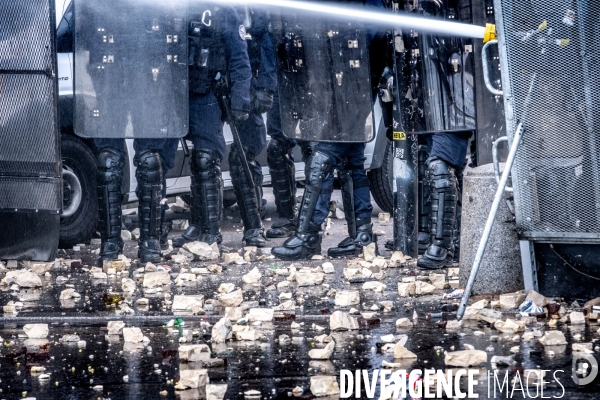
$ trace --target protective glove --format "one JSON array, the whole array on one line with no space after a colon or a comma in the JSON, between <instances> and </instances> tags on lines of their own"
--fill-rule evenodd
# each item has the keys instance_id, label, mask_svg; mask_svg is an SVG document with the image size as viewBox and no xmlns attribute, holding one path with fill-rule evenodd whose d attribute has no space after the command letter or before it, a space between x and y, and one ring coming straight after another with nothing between
<instances>
[{"instance_id":1,"label":"protective glove","mask_svg":"<svg viewBox=\"0 0 600 400\"><path fill-rule=\"evenodd\" d=\"M243 121L247 120L249 116L249 114L247 111L241 110L231 110L233 116L235 120L240 122Z\"/></svg>"},{"instance_id":2,"label":"protective glove","mask_svg":"<svg viewBox=\"0 0 600 400\"><path fill-rule=\"evenodd\" d=\"M260 114L264 113L271 109L273 104L273 92L264 89L260 89L255 92L254 100L253 98L252 106L253 110Z\"/></svg>"}]
</instances>

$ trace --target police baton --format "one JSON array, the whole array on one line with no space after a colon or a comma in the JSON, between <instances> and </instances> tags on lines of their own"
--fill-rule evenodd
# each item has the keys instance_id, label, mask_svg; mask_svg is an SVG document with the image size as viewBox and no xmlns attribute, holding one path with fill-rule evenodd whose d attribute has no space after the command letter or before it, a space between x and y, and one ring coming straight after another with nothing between
<instances>
[{"instance_id":1,"label":"police baton","mask_svg":"<svg viewBox=\"0 0 600 400\"><path fill-rule=\"evenodd\" d=\"M220 107L225 116L225 120L229 125L232 133L234 145L238 148L238 152L243 170L245 174L251 190L255 187L253 179L246 157L235 123L235 119L232 114L229 99L229 93L226 79L219 74L215 77L216 83L216 90L215 90Z\"/></svg>"}]
</instances>

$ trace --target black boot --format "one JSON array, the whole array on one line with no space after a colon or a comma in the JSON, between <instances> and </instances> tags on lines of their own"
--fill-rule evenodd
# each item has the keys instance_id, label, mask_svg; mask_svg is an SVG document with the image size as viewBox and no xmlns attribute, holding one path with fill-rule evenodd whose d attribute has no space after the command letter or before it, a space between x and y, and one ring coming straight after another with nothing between
<instances>
[{"instance_id":1,"label":"black boot","mask_svg":"<svg viewBox=\"0 0 600 400\"><path fill-rule=\"evenodd\" d=\"M121 219L122 213L121 206L122 198L121 189L123 177L123 170L125 162L125 158L122 153L109 149L105 149L100 152L97 157L97 189L99 213L98 229L101 235L100 256L97 264L102 267L105 260L117 260L123 248L123 241L121 237Z\"/></svg>"},{"instance_id":2,"label":"black boot","mask_svg":"<svg viewBox=\"0 0 600 400\"><path fill-rule=\"evenodd\" d=\"M262 200L262 174L259 178L255 172L253 179L254 188L251 187L247 177L242 166L241 156L237 146L232 146L229 156L230 174L233 186L244 227L244 234L243 238L247 246L265 247L266 241L261 218ZM247 160L251 170L261 168L256 163L254 156L245 150Z\"/></svg>"},{"instance_id":3,"label":"black boot","mask_svg":"<svg viewBox=\"0 0 600 400\"><path fill-rule=\"evenodd\" d=\"M437 269L452 265L454 246L453 239L454 235L455 217L457 198L457 184L453 168L451 168L443 161L439 159L433 159L428 162L428 171L430 183L431 210L430 213L430 239L431 243L424 255L418 260L417 265L422 268L431 269Z\"/></svg>"},{"instance_id":4,"label":"black boot","mask_svg":"<svg viewBox=\"0 0 600 400\"><path fill-rule=\"evenodd\" d=\"M191 160L192 183L191 188L191 202L190 206L191 216L190 225L180 237L173 238L172 242L174 247L180 247L189 242L199 241L211 244L215 243L220 244L222 240L220 227L223 205L222 184L220 164L220 160L217 153L209 149L194 148Z\"/></svg>"},{"instance_id":5,"label":"black boot","mask_svg":"<svg viewBox=\"0 0 600 400\"><path fill-rule=\"evenodd\" d=\"M274 247L271 252L274 256L283 260L294 260L311 258L314 254L320 254L321 250L321 243L320 226L315 224L311 221L321 190L323 183L333 171L333 164L330 158L326 154L316 151L309 158L306 163L305 175L306 177L306 185L299 212L298 219L298 227L294 235L286 240L282 246Z\"/></svg>"},{"instance_id":6,"label":"black boot","mask_svg":"<svg viewBox=\"0 0 600 400\"><path fill-rule=\"evenodd\" d=\"M163 168L161 158L157 151L149 150L145 150L135 155L134 162L136 169L136 175L137 183L136 194L138 198L138 209L140 228L140 233L138 255L141 263L145 263L149 262L156 263L161 261L161 247L160 243L161 233L161 207L163 176Z\"/></svg>"},{"instance_id":7,"label":"black boot","mask_svg":"<svg viewBox=\"0 0 600 400\"><path fill-rule=\"evenodd\" d=\"M273 223L271 228L267 230L266 235L269 238L282 238L292 236L297 228L295 217L296 202L295 195L295 169L294 162L290 156L290 151L289 142L276 138L272 138L267 148L267 159L278 215L283 220Z\"/></svg>"},{"instance_id":8,"label":"black boot","mask_svg":"<svg viewBox=\"0 0 600 400\"><path fill-rule=\"evenodd\" d=\"M354 237L348 237L338 244L338 246L333 248L328 249L328 256L333 257L337 257L356 256L362 253L363 247L365 247L372 243L375 243L375 254L378 254L377 245L377 236L373 233L372 226L373 226L369 219L363 219L357 221L358 226Z\"/></svg>"}]
</instances>

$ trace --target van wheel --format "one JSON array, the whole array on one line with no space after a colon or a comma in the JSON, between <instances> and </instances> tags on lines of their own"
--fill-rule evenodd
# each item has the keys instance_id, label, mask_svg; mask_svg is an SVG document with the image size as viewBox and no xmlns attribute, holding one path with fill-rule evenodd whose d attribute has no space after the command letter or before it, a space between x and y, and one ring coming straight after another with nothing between
<instances>
[{"instance_id":1,"label":"van wheel","mask_svg":"<svg viewBox=\"0 0 600 400\"><path fill-rule=\"evenodd\" d=\"M61 151L63 171L63 216L61 214L59 244L59 248L69 248L77 244L89 242L95 230L98 219L98 206L96 190L96 158L88 146L81 139L64 133L61 137Z\"/></svg>"},{"instance_id":2,"label":"van wheel","mask_svg":"<svg viewBox=\"0 0 600 400\"><path fill-rule=\"evenodd\" d=\"M370 187L371 193L376 203L384 212L393 213L393 164L393 148L392 143L388 141L385 151L385 157L380 168L371 170L368 172L368 176L370 183Z\"/></svg>"}]
</instances>

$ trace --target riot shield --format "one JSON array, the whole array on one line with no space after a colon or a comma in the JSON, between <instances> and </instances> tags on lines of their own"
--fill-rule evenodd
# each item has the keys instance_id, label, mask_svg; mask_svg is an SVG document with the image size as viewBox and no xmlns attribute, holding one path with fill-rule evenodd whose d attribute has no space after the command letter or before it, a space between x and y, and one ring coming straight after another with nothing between
<instances>
[{"instance_id":1,"label":"riot shield","mask_svg":"<svg viewBox=\"0 0 600 400\"><path fill-rule=\"evenodd\" d=\"M60 150L60 136L58 130L56 61L54 49L54 0L32 0L25 2L0 2L0 94L0 220L3 228L0 232L0 259L50 260L54 258L57 250L62 198Z\"/></svg>"},{"instance_id":2,"label":"riot shield","mask_svg":"<svg viewBox=\"0 0 600 400\"><path fill-rule=\"evenodd\" d=\"M307 15L289 13L282 16L275 26L275 38L278 55L278 76L282 129L286 136L294 139L314 141L349 142L368 142L374 138L372 106L373 102L370 78L366 28L357 22L339 21Z\"/></svg>"},{"instance_id":3,"label":"riot shield","mask_svg":"<svg viewBox=\"0 0 600 400\"><path fill-rule=\"evenodd\" d=\"M90 138L176 138L186 136L188 129L188 84L186 3L177 1L161 0L140 2L133 0L75 0L74 7L74 76L75 111L74 116L74 130L80 136Z\"/></svg>"},{"instance_id":4,"label":"riot shield","mask_svg":"<svg viewBox=\"0 0 600 400\"><path fill-rule=\"evenodd\" d=\"M409 106L403 108L402 116L405 129L417 133L462 132L476 129L473 51L472 40L456 37L447 37L432 35L412 31L405 36L408 50L407 55L408 73L410 77L410 83L406 89L405 96ZM470 21L470 11L466 11L469 1L461 1L441 3L424 1L414 11L429 17L452 20Z\"/></svg>"}]
</instances>

